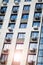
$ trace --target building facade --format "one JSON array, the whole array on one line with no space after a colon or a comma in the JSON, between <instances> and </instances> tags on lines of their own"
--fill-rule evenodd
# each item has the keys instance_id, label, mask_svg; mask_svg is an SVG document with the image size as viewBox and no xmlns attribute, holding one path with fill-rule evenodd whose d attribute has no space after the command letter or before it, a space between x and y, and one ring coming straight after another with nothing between
<instances>
[{"instance_id":1,"label":"building facade","mask_svg":"<svg viewBox=\"0 0 43 65\"><path fill-rule=\"evenodd\" d=\"M43 0L0 0L0 65L43 65Z\"/></svg>"}]
</instances>

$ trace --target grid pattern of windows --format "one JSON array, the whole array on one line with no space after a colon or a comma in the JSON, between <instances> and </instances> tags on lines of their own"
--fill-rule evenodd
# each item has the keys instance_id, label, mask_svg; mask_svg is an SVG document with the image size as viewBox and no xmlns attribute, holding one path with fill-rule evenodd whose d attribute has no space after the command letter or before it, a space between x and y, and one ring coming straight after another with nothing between
<instances>
[{"instance_id":1,"label":"grid pattern of windows","mask_svg":"<svg viewBox=\"0 0 43 65\"><path fill-rule=\"evenodd\" d=\"M40 41L39 47L38 58L38 64L37 65L39 65L39 64L42 65L43 63L43 30L42 32L43 28L43 25L41 26L41 30ZM41 23L43 24L43 22Z\"/></svg>"},{"instance_id":2,"label":"grid pattern of windows","mask_svg":"<svg viewBox=\"0 0 43 65\"><path fill-rule=\"evenodd\" d=\"M8 22L7 31L6 31L5 39L4 39L3 47L2 47L2 53L1 52L0 63L1 65L7 65L6 63L7 63L7 60L9 55L11 53L9 52L10 51L10 46L12 45L15 48L14 50L12 49L14 51L14 57L12 58L13 60L12 60L12 65L22 65L20 64L21 58L22 57L22 51L23 51L23 54L27 49L26 49L27 45L25 45L25 42L26 42L26 44L29 44L28 53L27 53L28 54L26 59L27 62L26 62L26 65L35 65L36 62L37 46L38 45L39 33L40 32L39 29L40 29L40 24L41 24L42 7L43 8L43 3L42 3L42 0L38 0L38 2L35 3L35 10L34 10L34 14L32 13L33 12L33 10L32 11L30 11L31 10L31 5L34 5L34 4L33 4L35 1L34 0L24 0L24 3L22 3L23 0L13 0L13 1L10 1L10 0L4 0L2 1L2 4L0 8L0 29L2 29L3 30L2 26L4 22L3 21L4 21L5 14L8 12L6 10L7 10L7 7L11 7L9 6L10 3L12 5L11 14L9 14L10 15L10 17L8 21L9 23ZM39 52L38 53L37 65L43 65L43 22L41 27L40 45L39 45ZM25 35L27 35L26 33L30 32L29 30L32 27L30 36L29 36L29 33L27 37ZM31 24L31 19L28 18L32 17L31 15L33 14L33 21L32 21L32 25L30 25ZM29 38L27 38L29 36L30 37L29 43L26 42L26 41L28 41ZM14 40L12 40L13 39L13 34L14 34ZM22 6L23 5L23 8L22 7L20 8L20 6ZM16 38L16 34L17 34L17 38ZM25 37L27 38L27 40L25 39ZM15 45L15 47L12 44L14 44ZM16 29L16 26L17 26L17 29ZM16 41L15 41L15 38L16 38ZM13 55L13 52L11 56ZM19 14L19 12L21 13ZM19 19L21 20L19 21ZM28 19L30 20L28 21ZM12 41L14 41L13 43ZM20 18L17 18L20 17ZM28 25L29 22L29 25ZM14 1L14 3L13 2ZM34 2L32 3L32 2ZM21 4L23 4L21 5ZM23 11L21 12L21 11ZM19 16L19 15L21 15ZM31 16L29 17L29 16ZM20 22L20 24L19 23ZM32 26L30 27L30 26ZM27 29L29 29L27 30ZM17 33L15 34L15 33ZM25 50L24 49L25 48ZM24 55L24 56L26 56ZM29 3L28 3L29 2ZM41 3L40 3L41 2ZM20 9L21 9L21 10ZM19 11L20 10L20 11ZM31 12L31 13L30 12ZM20 18L21 18L21 19ZM7 22L6 22L7 23ZM18 24L17 24L18 23ZM18 26L19 25L19 26ZM27 25L28 25L28 26ZM29 28L28 28L29 27ZM16 30L15 29L16 29ZM3 37L4 37L4 36ZM26 41L25 41L26 40ZM25 62L25 61L24 61ZM9 65L9 64L8 65ZM25 64L24 65L25 65Z\"/></svg>"}]
</instances>

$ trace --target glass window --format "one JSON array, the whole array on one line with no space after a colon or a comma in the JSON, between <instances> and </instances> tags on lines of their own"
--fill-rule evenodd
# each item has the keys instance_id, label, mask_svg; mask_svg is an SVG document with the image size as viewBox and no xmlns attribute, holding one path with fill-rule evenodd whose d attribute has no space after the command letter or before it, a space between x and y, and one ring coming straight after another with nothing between
<instances>
[{"instance_id":1,"label":"glass window","mask_svg":"<svg viewBox=\"0 0 43 65\"><path fill-rule=\"evenodd\" d=\"M15 23L9 23L8 28L9 26L12 30L15 26Z\"/></svg>"},{"instance_id":2,"label":"glass window","mask_svg":"<svg viewBox=\"0 0 43 65\"><path fill-rule=\"evenodd\" d=\"M43 57L38 57L38 62L42 63L43 61Z\"/></svg>"},{"instance_id":3,"label":"glass window","mask_svg":"<svg viewBox=\"0 0 43 65\"><path fill-rule=\"evenodd\" d=\"M36 5L36 9L41 9L42 8L42 4L38 3Z\"/></svg>"},{"instance_id":4,"label":"glass window","mask_svg":"<svg viewBox=\"0 0 43 65\"><path fill-rule=\"evenodd\" d=\"M41 33L41 38L43 38L43 33Z\"/></svg>"},{"instance_id":5,"label":"glass window","mask_svg":"<svg viewBox=\"0 0 43 65\"><path fill-rule=\"evenodd\" d=\"M34 17L39 19L41 17L41 13L36 13L35 12Z\"/></svg>"},{"instance_id":6,"label":"glass window","mask_svg":"<svg viewBox=\"0 0 43 65\"><path fill-rule=\"evenodd\" d=\"M27 24L28 23L20 23L20 27L18 28L26 28Z\"/></svg>"},{"instance_id":7,"label":"glass window","mask_svg":"<svg viewBox=\"0 0 43 65\"><path fill-rule=\"evenodd\" d=\"M43 51L39 50L39 56L43 56Z\"/></svg>"},{"instance_id":8,"label":"glass window","mask_svg":"<svg viewBox=\"0 0 43 65\"><path fill-rule=\"evenodd\" d=\"M17 44L16 47L17 50L22 50L23 48L23 44Z\"/></svg>"},{"instance_id":9,"label":"glass window","mask_svg":"<svg viewBox=\"0 0 43 65\"><path fill-rule=\"evenodd\" d=\"M12 12L13 10L13 12L17 12L19 7L20 6L13 6Z\"/></svg>"},{"instance_id":10,"label":"glass window","mask_svg":"<svg viewBox=\"0 0 43 65\"><path fill-rule=\"evenodd\" d=\"M41 32L43 32L43 25L41 28Z\"/></svg>"},{"instance_id":11,"label":"glass window","mask_svg":"<svg viewBox=\"0 0 43 65\"><path fill-rule=\"evenodd\" d=\"M2 1L8 3L10 1L8 0L4 0Z\"/></svg>"},{"instance_id":12,"label":"glass window","mask_svg":"<svg viewBox=\"0 0 43 65\"><path fill-rule=\"evenodd\" d=\"M28 62L36 61L36 55L28 55Z\"/></svg>"},{"instance_id":13,"label":"glass window","mask_svg":"<svg viewBox=\"0 0 43 65\"><path fill-rule=\"evenodd\" d=\"M16 20L17 16L18 15L11 15L11 20Z\"/></svg>"},{"instance_id":14,"label":"glass window","mask_svg":"<svg viewBox=\"0 0 43 65\"><path fill-rule=\"evenodd\" d=\"M8 7L4 6L2 7L1 7L0 11L1 13L5 13L7 8Z\"/></svg>"},{"instance_id":15,"label":"glass window","mask_svg":"<svg viewBox=\"0 0 43 65\"><path fill-rule=\"evenodd\" d=\"M18 38L23 39L24 39L25 35L25 33L18 33Z\"/></svg>"},{"instance_id":16,"label":"glass window","mask_svg":"<svg viewBox=\"0 0 43 65\"><path fill-rule=\"evenodd\" d=\"M37 44L33 43L31 43L30 46L30 50L38 49L37 48Z\"/></svg>"},{"instance_id":17,"label":"glass window","mask_svg":"<svg viewBox=\"0 0 43 65\"><path fill-rule=\"evenodd\" d=\"M41 44L43 44L43 38L41 38L40 41Z\"/></svg>"},{"instance_id":18,"label":"glass window","mask_svg":"<svg viewBox=\"0 0 43 65\"><path fill-rule=\"evenodd\" d=\"M0 23L0 30L2 26L2 23Z\"/></svg>"},{"instance_id":19,"label":"glass window","mask_svg":"<svg viewBox=\"0 0 43 65\"><path fill-rule=\"evenodd\" d=\"M2 21L4 17L5 16L1 16L0 14L0 21Z\"/></svg>"},{"instance_id":20,"label":"glass window","mask_svg":"<svg viewBox=\"0 0 43 65\"><path fill-rule=\"evenodd\" d=\"M33 21L33 26L39 27L40 25L40 21Z\"/></svg>"},{"instance_id":21,"label":"glass window","mask_svg":"<svg viewBox=\"0 0 43 65\"><path fill-rule=\"evenodd\" d=\"M28 14L23 14L22 17L22 19L28 19L29 14L28 16Z\"/></svg>"},{"instance_id":22,"label":"glass window","mask_svg":"<svg viewBox=\"0 0 43 65\"><path fill-rule=\"evenodd\" d=\"M38 32L35 31L31 33L31 37L34 38L38 38Z\"/></svg>"},{"instance_id":23,"label":"glass window","mask_svg":"<svg viewBox=\"0 0 43 65\"><path fill-rule=\"evenodd\" d=\"M42 65L42 63L38 63L37 65Z\"/></svg>"},{"instance_id":24,"label":"glass window","mask_svg":"<svg viewBox=\"0 0 43 65\"><path fill-rule=\"evenodd\" d=\"M27 1L32 1L30 0L24 0Z\"/></svg>"},{"instance_id":25,"label":"glass window","mask_svg":"<svg viewBox=\"0 0 43 65\"><path fill-rule=\"evenodd\" d=\"M20 2L20 0L14 0L14 2Z\"/></svg>"},{"instance_id":26,"label":"glass window","mask_svg":"<svg viewBox=\"0 0 43 65\"><path fill-rule=\"evenodd\" d=\"M30 5L24 5L23 10L25 11L29 11L30 9Z\"/></svg>"},{"instance_id":27,"label":"glass window","mask_svg":"<svg viewBox=\"0 0 43 65\"><path fill-rule=\"evenodd\" d=\"M1 62L3 62L7 61L8 55L4 54L6 55L2 54L1 57Z\"/></svg>"},{"instance_id":28,"label":"glass window","mask_svg":"<svg viewBox=\"0 0 43 65\"><path fill-rule=\"evenodd\" d=\"M6 35L6 39L11 39L13 34L14 33L7 33Z\"/></svg>"},{"instance_id":29,"label":"glass window","mask_svg":"<svg viewBox=\"0 0 43 65\"><path fill-rule=\"evenodd\" d=\"M43 50L43 45L41 43L39 49L42 50Z\"/></svg>"},{"instance_id":30,"label":"glass window","mask_svg":"<svg viewBox=\"0 0 43 65\"><path fill-rule=\"evenodd\" d=\"M9 50L10 48L10 44L4 44L4 46L3 50Z\"/></svg>"}]
</instances>

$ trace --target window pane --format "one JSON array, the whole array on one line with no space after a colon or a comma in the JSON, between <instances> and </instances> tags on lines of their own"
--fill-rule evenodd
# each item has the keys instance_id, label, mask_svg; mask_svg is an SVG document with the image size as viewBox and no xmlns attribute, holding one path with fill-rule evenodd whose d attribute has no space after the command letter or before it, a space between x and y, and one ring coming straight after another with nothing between
<instances>
[{"instance_id":1,"label":"window pane","mask_svg":"<svg viewBox=\"0 0 43 65\"><path fill-rule=\"evenodd\" d=\"M30 9L30 5L24 5L23 11L24 10L25 11L29 11Z\"/></svg>"},{"instance_id":2,"label":"window pane","mask_svg":"<svg viewBox=\"0 0 43 65\"><path fill-rule=\"evenodd\" d=\"M28 23L21 23L19 28L26 28L27 24Z\"/></svg>"},{"instance_id":3,"label":"window pane","mask_svg":"<svg viewBox=\"0 0 43 65\"><path fill-rule=\"evenodd\" d=\"M17 38L24 39L25 35L25 33L19 33L18 36L19 37Z\"/></svg>"},{"instance_id":4,"label":"window pane","mask_svg":"<svg viewBox=\"0 0 43 65\"><path fill-rule=\"evenodd\" d=\"M23 14L22 17L22 19L28 19L28 14Z\"/></svg>"}]
</instances>

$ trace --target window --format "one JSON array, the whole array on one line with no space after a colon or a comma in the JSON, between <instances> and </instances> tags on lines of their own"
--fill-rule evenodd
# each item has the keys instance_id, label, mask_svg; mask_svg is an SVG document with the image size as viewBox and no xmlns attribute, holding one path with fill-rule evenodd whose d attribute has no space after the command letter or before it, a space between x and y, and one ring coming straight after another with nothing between
<instances>
[{"instance_id":1,"label":"window","mask_svg":"<svg viewBox=\"0 0 43 65\"><path fill-rule=\"evenodd\" d=\"M20 6L13 6L12 12L13 10L13 12L17 12L19 7Z\"/></svg>"},{"instance_id":2,"label":"window","mask_svg":"<svg viewBox=\"0 0 43 65\"><path fill-rule=\"evenodd\" d=\"M30 5L24 5L23 10L25 11L29 11L30 9Z\"/></svg>"},{"instance_id":3,"label":"window","mask_svg":"<svg viewBox=\"0 0 43 65\"><path fill-rule=\"evenodd\" d=\"M4 0L2 1L8 3L10 1L8 0Z\"/></svg>"},{"instance_id":4,"label":"window","mask_svg":"<svg viewBox=\"0 0 43 65\"><path fill-rule=\"evenodd\" d=\"M3 21L4 16L0 15L0 21Z\"/></svg>"},{"instance_id":5,"label":"window","mask_svg":"<svg viewBox=\"0 0 43 65\"><path fill-rule=\"evenodd\" d=\"M11 15L11 19L10 17L11 21L15 21L17 17L17 15Z\"/></svg>"},{"instance_id":6,"label":"window","mask_svg":"<svg viewBox=\"0 0 43 65\"><path fill-rule=\"evenodd\" d=\"M0 30L2 26L2 23L0 23Z\"/></svg>"},{"instance_id":7,"label":"window","mask_svg":"<svg viewBox=\"0 0 43 65\"><path fill-rule=\"evenodd\" d=\"M7 8L6 6L2 7L1 7L0 11L1 13L5 13Z\"/></svg>"},{"instance_id":8,"label":"window","mask_svg":"<svg viewBox=\"0 0 43 65\"><path fill-rule=\"evenodd\" d=\"M17 50L22 50L23 48L23 44L17 44L16 47Z\"/></svg>"},{"instance_id":9,"label":"window","mask_svg":"<svg viewBox=\"0 0 43 65\"><path fill-rule=\"evenodd\" d=\"M24 0L27 1L32 1L30 0Z\"/></svg>"},{"instance_id":10,"label":"window","mask_svg":"<svg viewBox=\"0 0 43 65\"><path fill-rule=\"evenodd\" d=\"M6 35L6 39L11 39L13 34L14 33L7 33Z\"/></svg>"},{"instance_id":11,"label":"window","mask_svg":"<svg viewBox=\"0 0 43 65\"><path fill-rule=\"evenodd\" d=\"M41 31L41 38L43 38L43 33Z\"/></svg>"},{"instance_id":12,"label":"window","mask_svg":"<svg viewBox=\"0 0 43 65\"><path fill-rule=\"evenodd\" d=\"M39 50L39 54L37 55L42 56L43 56L43 51L41 50Z\"/></svg>"},{"instance_id":13,"label":"window","mask_svg":"<svg viewBox=\"0 0 43 65\"><path fill-rule=\"evenodd\" d=\"M41 44L43 44L43 38L41 38L40 41Z\"/></svg>"},{"instance_id":14,"label":"window","mask_svg":"<svg viewBox=\"0 0 43 65\"><path fill-rule=\"evenodd\" d=\"M35 27L39 27L40 25L40 21L33 21L33 26Z\"/></svg>"},{"instance_id":15,"label":"window","mask_svg":"<svg viewBox=\"0 0 43 65\"><path fill-rule=\"evenodd\" d=\"M38 61L39 63L43 63L43 57L38 57Z\"/></svg>"},{"instance_id":16,"label":"window","mask_svg":"<svg viewBox=\"0 0 43 65\"><path fill-rule=\"evenodd\" d=\"M6 55L2 54L1 57L1 62L6 62L7 60L8 55L4 54Z\"/></svg>"},{"instance_id":17,"label":"window","mask_svg":"<svg viewBox=\"0 0 43 65\"><path fill-rule=\"evenodd\" d=\"M40 9L38 10L42 9L42 4L38 3L36 5L36 9Z\"/></svg>"},{"instance_id":18,"label":"window","mask_svg":"<svg viewBox=\"0 0 43 65\"><path fill-rule=\"evenodd\" d=\"M20 23L20 27L18 28L26 28L27 24L28 23Z\"/></svg>"},{"instance_id":19,"label":"window","mask_svg":"<svg viewBox=\"0 0 43 65\"><path fill-rule=\"evenodd\" d=\"M37 48L37 44L33 43L31 43L30 46L30 50L36 50Z\"/></svg>"},{"instance_id":20,"label":"window","mask_svg":"<svg viewBox=\"0 0 43 65\"><path fill-rule=\"evenodd\" d=\"M28 62L36 61L36 55L28 55Z\"/></svg>"},{"instance_id":21,"label":"window","mask_svg":"<svg viewBox=\"0 0 43 65\"><path fill-rule=\"evenodd\" d=\"M14 29L15 25L15 23L9 23L8 27L11 29Z\"/></svg>"},{"instance_id":22,"label":"window","mask_svg":"<svg viewBox=\"0 0 43 65\"><path fill-rule=\"evenodd\" d=\"M41 43L39 49L42 50L43 50L43 45Z\"/></svg>"},{"instance_id":23,"label":"window","mask_svg":"<svg viewBox=\"0 0 43 65\"><path fill-rule=\"evenodd\" d=\"M9 50L10 48L10 44L4 44L4 46L3 50Z\"/></svg>"},{"instance_id":24,"label":"window","mask_svg":"<svg viewBox=\"0 0 43 65\"><path fill-rule=\"evenodd\" d=\"M29 14L28 16L28 14L23 14L22 17L22 19L28 19Z\"/></svg>"},{"instance_id":25,"label":"window","mask_svg":"<svg viewBox=\"0 0 43 65\"><path fill-rule=\"evenodd\" d=\"M18 33L18 38L20 39L24 39L25 35L25 33Z\"/></svg>"},{"instance_id":26,"label":"window","mask_svg":"<svg viewBox=\"0 0 43 65\"><path fill-rule=\"evenodd\" d=\"M36 19L40 19L41 15L41 13L35 13L34 16Z\"/></svg>"},{"instance_id":27,"label":"window","mask_svg":"<svg viewBox=\"0 0 43 65\"><path fill-rule=\"evenodd\" d=\"M38 0L38 2L42 2L42 0Z\"/></svg>"},{"instance_id":28,"label":"window","mask_svg":"<svg viewBox=\"0 0 43 65\"><path fill-rule=\"evenodd\" d=\"M15 3L20 2L20 0L14 0Z\"/></svg>"},{"instance_id":29,"label":"window","mask_svg":"<svg viewBox=\"0 0 43 65\"><path fill-rule=\"evenodd\" d=\"M41 28L41 32L43 32L43 25Z\"/></svg>"},{"instance_id":30,"label":"window","mask_svg":"<svg viewBox=\"0 0 43 65\"><path fill-rule=\"evenodd\" d=\"M35 31L31 33L31 37L34 38L38 38L38 31Z\"/></svg>"}]
</instances>

